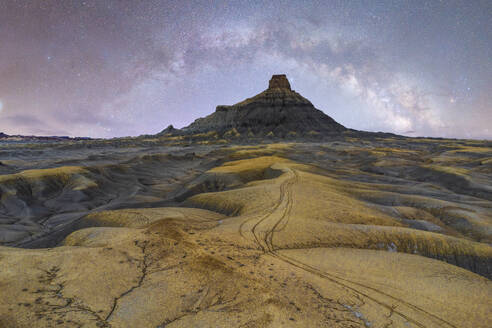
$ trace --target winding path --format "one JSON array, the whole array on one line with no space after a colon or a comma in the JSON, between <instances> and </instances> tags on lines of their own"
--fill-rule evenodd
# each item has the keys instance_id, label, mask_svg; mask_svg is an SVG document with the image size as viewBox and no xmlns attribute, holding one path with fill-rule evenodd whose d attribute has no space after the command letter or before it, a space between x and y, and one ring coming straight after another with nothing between
<instances>
[{"instance_id":1,"label":"winding path","mask_svg":"<svg viewBox=\"0 0 492 328\"><path fill-rule=\"evenodd\" d=\"M350 280L331 273L321 270L278 252L281 248L276 248L273 242L274 233L281 231L288 225L294 201L294 193L293 188L300 180L299 175L296 170L289 167L284 167L285 180L281 183L279 188L280 196L273 208L263 215L249 218L242 223L239 228L239 232L244 238L248 238L244 230L246 225L256 218L257 220L249 231L253 237L254 241L262 250L266 254L274 257L284 262L334 283L356 294L359 298L361 297L387 309L390 314L388 318L392 316L397 315L406 321L413 324L418 327L425 328L427 326L416 318L423 316L438 327L446 327L457 328L455 325L421 308L406 301L363 283Z\"/></svg>"}]
</instances>

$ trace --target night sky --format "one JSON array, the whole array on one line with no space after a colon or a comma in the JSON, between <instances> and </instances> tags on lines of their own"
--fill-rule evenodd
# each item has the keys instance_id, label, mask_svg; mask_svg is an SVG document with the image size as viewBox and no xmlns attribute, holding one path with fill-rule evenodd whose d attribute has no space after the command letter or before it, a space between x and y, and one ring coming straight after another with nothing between
<instances>
[{"instance_id":1,"label":"night sky","mask_svg":"<svg viewBox=\"0 0 492 328\"><path fill-rule=\"evenodd\" d=\"M265 90L272 74L286 74L293 88L320 109L347 127L371 131L382 131L414 136L473 138L492 138L492 0L437 1L349 1L228 1L44 0L0 0L0 131L9 134L108 137L156 133L170 124L180 128L214 111L218 104L232 104Z\"/></svg>"}]
</instances>

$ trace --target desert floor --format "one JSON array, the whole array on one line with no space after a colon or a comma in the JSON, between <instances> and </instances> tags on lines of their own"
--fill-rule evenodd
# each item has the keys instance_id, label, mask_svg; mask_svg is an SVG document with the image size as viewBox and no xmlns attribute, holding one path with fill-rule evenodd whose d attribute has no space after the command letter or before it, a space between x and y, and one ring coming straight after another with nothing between
<instances>
[{"instance_id":1,"label":"desert floor","mask_svg":"<svg viewBox=\"0 0 492 328\"><path fill-rule=\"evenodd\" d=\"M322 142L275 142L258 144L223 141L133 139L36 144L16 143L0 144L0 327L419 327L491 327L492 314L492 143L482 141L385 137L368 139L348 136Z\"/></svg>"}]
</instances>

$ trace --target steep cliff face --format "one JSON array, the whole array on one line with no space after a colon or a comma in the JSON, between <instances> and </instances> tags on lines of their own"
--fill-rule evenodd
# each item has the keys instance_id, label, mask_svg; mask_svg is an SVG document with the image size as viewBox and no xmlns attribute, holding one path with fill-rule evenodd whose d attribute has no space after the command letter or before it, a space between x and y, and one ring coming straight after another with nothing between
<instances>
[{"instance_id":1,"label":"steep cliff face","mask_svg":"<svg viewBox=\"0 0 492 328\"><path fill-rule=\"evenodd\" d=\"M280 137L291 135L337 134L347 129L330 117L314 107L310 101L291 89L290 84L285 75L273 75L266 90L255 96L231 106L220 105L212 115L198 119L182 131L188 133L202 133L210 131L216 131L220 133L235 129L242 134L246 132L258 136L274 135Z\"/></svg>"}]
</instances>

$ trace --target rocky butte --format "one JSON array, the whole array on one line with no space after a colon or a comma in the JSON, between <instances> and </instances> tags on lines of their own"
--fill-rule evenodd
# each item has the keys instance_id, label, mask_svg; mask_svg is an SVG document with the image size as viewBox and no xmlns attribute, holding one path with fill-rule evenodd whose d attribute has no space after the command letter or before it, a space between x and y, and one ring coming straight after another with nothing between
<instances>
[{"instance_id":1,"label":"rocky butte","mask_svg":"<svg viewBox=\"0 0 492 328\"><path fill-rule=\"evenodd\" d=\"M320 110L315 108L311 102L292 89L285 74L273 75L269 82L268 89L252 97L230 106L222 105L217 106L214 113L203 118L197 119L190 125L180 130L180 134L194 134L215 131L220 134L230 131L245 136L254 136L258 137L267 136L285 137L292 136L335 135L346 130L344 126L338 123Z\"/></svg>"}]
</instances>

